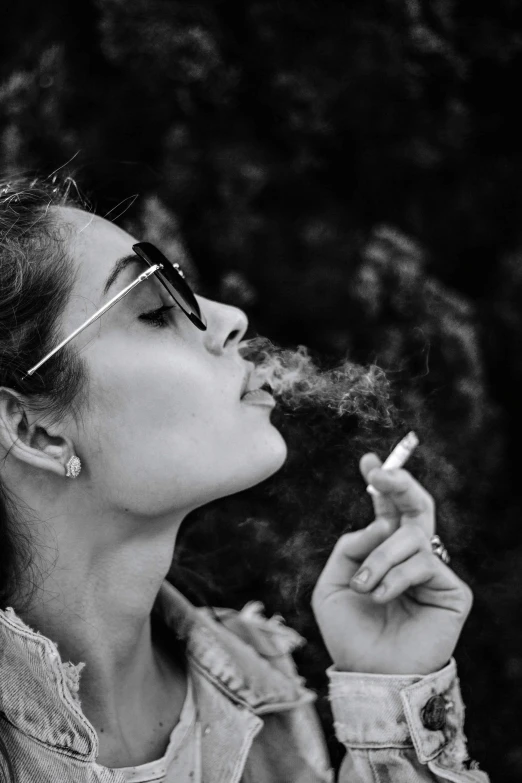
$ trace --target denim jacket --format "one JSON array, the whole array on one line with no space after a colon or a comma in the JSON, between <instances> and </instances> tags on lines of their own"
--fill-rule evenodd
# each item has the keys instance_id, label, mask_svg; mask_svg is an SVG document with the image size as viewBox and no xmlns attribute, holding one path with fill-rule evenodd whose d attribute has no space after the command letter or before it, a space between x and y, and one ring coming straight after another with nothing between
<instances>
[{"instance_id":1,"label":"denim jacket","mask_svg":"<svg viewBox=\"0 0 522 783\"><path fill-rule=\"evenodd\" d=\"M296 671L290 653L305 640L278 617L265 619L260 604L250 603L242 611L196 608L165 580L153 607L173 633L185 640L188 671L193 683L199 719L202 725L202 780L206 783L333 783L335 778L329 762L324 739L313 703L316 698ZM464 783L488 783L487 774L475 768L467 770L462 703L454 661L430 676L365 675L328 670L336 735L347 751L337 778L338 783L422 783L429 781ZM0 612L0 733L10 755L19 783L125 783L122 773L97 764L98 736L82 711L78 695L80 672L84 665L62 662L54 642L29 628L10 608Z\"/></svg>"}]
</instances>

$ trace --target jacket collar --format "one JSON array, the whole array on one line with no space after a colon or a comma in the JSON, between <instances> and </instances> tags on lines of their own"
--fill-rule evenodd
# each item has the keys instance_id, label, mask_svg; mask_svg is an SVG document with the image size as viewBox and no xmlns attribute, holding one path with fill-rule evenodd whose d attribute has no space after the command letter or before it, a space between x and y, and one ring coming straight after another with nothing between
<instances>
[{"instance_id":1,"label":"jacket collar","mask_svg":"<svg viewBox=\"0 0 522 783\"><path fill-rule=\"evenodd\" d=\"M41 742L95 759L98 751L98 740L95 730L83 714L77 695L80 675L83 664L75 665L62 662L55 644L48 638L30 628L9 608L0 612L0 710L13 725ZM303 687L299 678L290 678L274 667L252 647L214 619L208 610L194 607L183 595L165 580L158 594L153 611L158 612L172 632L185 641L189 665L202 677L235 704L257 714L286 710L315 699L314 695Z\"/></svg>"},{"instance_id":2,"label":"jacket collar","mask_svg":"<svg viewBox=\"0 0 522 783\"><path fill-rule=\"evenodd\" d=\"M203 673L209 677L234 701L258 714L289 709L314 700L314 695L303 686L301 678L292 678L276 668L251 645L247 643L212 616L208 608L196 608L175 588L168 582L164 581L159 592L155 607L161 614L166 625L186 642L189 661Z\"/></svg>"}]
</instances>

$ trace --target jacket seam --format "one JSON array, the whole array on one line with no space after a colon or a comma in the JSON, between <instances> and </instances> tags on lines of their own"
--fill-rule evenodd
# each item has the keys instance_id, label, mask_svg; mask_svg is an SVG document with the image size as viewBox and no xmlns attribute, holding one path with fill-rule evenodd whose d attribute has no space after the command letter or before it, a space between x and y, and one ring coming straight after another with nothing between
<instances>
[{"instance_id":1,"label":"jacket seam","mask_svg":"<svg viewBox=\"0 0 522 783\"><path fill-rule=\"evenodd\" d=\"M374 778L375 783L379 783L379 779L375 768L373 762L371 751L368 754L368 758L369 764L372 774L373 780Z\"/></svg>"},{"instance_id":2,"label":"jacket seam","mask_svg":"<svg viewBox=\"0 0 522 783\"><path fill-rule=\"evenodd\" d=\"M455 770L437 764L434 760L430 760L427 765L431 771L447 780L452 781L452 783L460 783L464 780L470 783L476 783L477 779L473 772L465 769Z\"/></svg>"},{"instance_id":3,"label":"jacket seam","mask_svg":"<svg viewBox=\"0 0 522 783\"><path fill-rule=\"evenodd\" d=\"M386 742L388 743L366 742L353 742L345 740L341 741L347 748L361 750L384 750L388 749L405 750L415 749L413 744L401 744Z\"/></svg>"},{"instance_id":4,"label":"jacket seam","mask_svg":"<svg viewBox=\"0 0 522 783\"><path fill-rule=\"evenodd\" d=\"M262 702L257 706L255 706L232 690L201 663L198 658L189 652L187 655L191 660L194 666L216 687L233 702L245 707L254 715L270 714L276 712L283 712L288 711L312 704L316 701L317 696L312 690L305 688L301 696L296 700L292 702ZM260 694L260 698L263 699L263 694Z\"/></svg>"},{"instance_id":5,"label":"jacket seam","mask_svg":"<svg viewBox=\"0 0 522 783\"><path fill-rule=\"evenodd\" d=\"M5 713L0 712L0 720L4 721L16 732L20 734L27 739L53 752L55 752L62 756L71 758L83 764L88 764L92 763L92 758L83 755L77 751L71 750L64 746L56 744L51 744L23 731L7 717Z\"/></svg>"}]
</instances>

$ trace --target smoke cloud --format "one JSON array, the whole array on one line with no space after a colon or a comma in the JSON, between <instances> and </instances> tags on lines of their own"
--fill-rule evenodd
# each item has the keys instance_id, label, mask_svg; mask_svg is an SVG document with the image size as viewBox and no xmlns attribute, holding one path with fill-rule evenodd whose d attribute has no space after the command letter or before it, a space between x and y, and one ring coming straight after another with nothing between
<instances>
[{"instance_id":1,"label":"smoke cloud","mask_svg":"<svg viewBox=\"0 0 522 783\"><path fill-rule=\"evenodd\" d=\"M390 383L384 371L376 365L362 366L344 358L336 367L323 368L311 357L309 349L301 345L294 349L277 346L266 337L256 337L241 344L242 357L256 364L256 376L271 386L272 392L285 410L296 411L309 409L321 410L332 417L355 416L360 426L377 423L382 427L393 427L393 407L390 394Z\"/></svg>"}]
</instances>

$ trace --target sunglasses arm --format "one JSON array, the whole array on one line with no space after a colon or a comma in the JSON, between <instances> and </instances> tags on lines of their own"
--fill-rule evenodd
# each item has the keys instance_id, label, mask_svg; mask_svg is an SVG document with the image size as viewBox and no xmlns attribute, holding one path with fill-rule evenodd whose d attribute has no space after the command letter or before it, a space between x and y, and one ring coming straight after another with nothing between
<instances>
[{"instance_id":1,"label":"sunglasses arm","mask_svg":"<svg viewBox=\"0 0 522 783\"><path fill-rule=\"evenodd\" d=\"M155 264L141 274L88 319L59 344L25 374L25 377L33 375L43 364L87 327L99 318L139 284L153 275L154 273L162 268L162 264Z\"/></svg>"}]
</instances>

